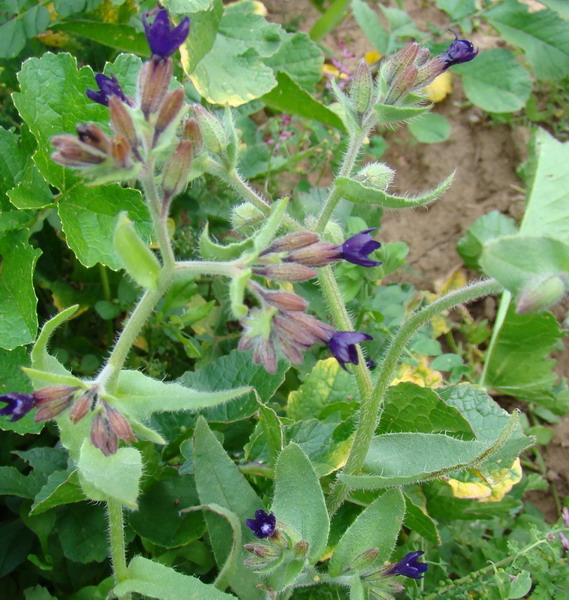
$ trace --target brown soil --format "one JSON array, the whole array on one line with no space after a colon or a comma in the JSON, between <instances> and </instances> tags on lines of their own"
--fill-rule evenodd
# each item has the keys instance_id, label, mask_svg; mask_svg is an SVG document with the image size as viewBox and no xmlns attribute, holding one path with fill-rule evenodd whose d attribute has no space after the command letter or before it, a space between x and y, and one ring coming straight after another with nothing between
<instances>
[{"instance_id":1,"label":"brown soil","mask_svg":"<svg viewBox=\"0 0 569 600\"><path fill-rule=\"evenodd\" d=\"M455 249L458 241L476 218L493 210L498 210L517 219L523 214L524 202L522 183L516 174L517 166L526 159L529 135L526 129L494 124L482 111L466 102L460 83L455 76L452 94L435 106L434 111L444 115L452 124L452 134L446 142L430 145L417 143L405 128L383 132L390 146L382 159L397 170L393 191L409 194L425 191L435 186L456 169L456 179L450 191L439 201L427 209L387 212L382 219L381 238L387 242L403 240L410 246L409 272L405 273L405 280L423 289L432 288L435 280L445 276L462 263ZM561 499L569 493L569 417L555 428L555 438L543 451L548 470L547 479L556 487ZM282 23L294 23L303 31L308 31L320 14L308 0L264 0L270 20ZM343 44L355 55L353 67L365 53L373 49L352 17L348 16L332 33L321 41L338 58ZM420 0L404 0L404 8L421 29L431 22L442 29L448 25L448 17L431 3ZM551 493L531 493L531 498L545 513L549 520L556 520L557 513ZM488 30L474 33L470 39L482 50L503 45L503 41ZM569 357L566 351L556 369L560 375L569 375ZM532 0L525 0L533 10L541 8ZM383 4L397 7L396 2L384 0Z\"/></svg>"}]
</instances>

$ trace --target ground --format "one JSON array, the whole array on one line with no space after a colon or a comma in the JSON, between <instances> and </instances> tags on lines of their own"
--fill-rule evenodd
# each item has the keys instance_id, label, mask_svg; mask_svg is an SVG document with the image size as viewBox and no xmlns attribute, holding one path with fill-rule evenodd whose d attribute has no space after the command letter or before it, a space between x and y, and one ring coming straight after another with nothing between
<instances>
[{"instance_id":1,"label":"ground","mask_svg":"<svg viewBox=\"0 0 569 600\"><path fill-rule=\"evenodd\" d=\"M393 191L404 193L419 193L435 186L447 177L452 170L457 169L456 180L444 197L427 209L388 212L382 219L381 240L387 242L403 240L410 246L409 269L404 279L424 289L433 288L434 280L443 278L463 263L455 250L458 241L477 218L493 210L497 210L516 219L522 217L524 206L523 183L516 174L517 167L527 158L528 131L524 126L512 127L497 124L480 110L466 102L459 80L454 77L452 94L433 109L447 118L452 125L452 135L444 142L430 145L417 143L405 128L382 132L389 141L389 147L382 159L397 170ZM561 498L569 493L569 417L554 429L554 439L544 450L548 479L557 489ZM309 31L320 14L308 0L264 0L269 20L284 23L296 23L301 31ZM353 65L367 52L373 49L353 18L348 17L321 42L339 58L343 43L354 54ZM435 7L435 3L418 0L404 0L402 5L421 29L432 23L443 29L449 24L446 15ZM490 31L482 30L474 33L470 38L481 50L502 46L504 42ZM548 493L533 493L531 498L545 513L549 521L557 518L552 495ZM569 357L566 351L560 358L557 370L561 376L569 376ZM496 303L491 299L482 309L492 318ZM540 9L539 4L533 0L522 0L529 4L531 9ZM382 4L397 7L397 2L385 0Z\"/></svg>"}]
</instances>

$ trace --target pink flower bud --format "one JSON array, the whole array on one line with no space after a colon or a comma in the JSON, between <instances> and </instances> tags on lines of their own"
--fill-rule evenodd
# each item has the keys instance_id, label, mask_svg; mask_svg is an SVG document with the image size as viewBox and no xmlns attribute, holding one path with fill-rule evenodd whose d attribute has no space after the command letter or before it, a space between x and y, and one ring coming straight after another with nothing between
<instances>
[{"instance_id":1,"label":"pink flower bud","mask_svg":"<svg viewBox=\"0 0 569 600\"><path fill-rule=\"evenodd\" d=\"M316 233L305 231L288 234L275 240L274 240L270 246L261 253L261 256L271 253L287 251L291 251L306 247L319 241L319 237Z\"/></svg>"},{"instance_id":2,"label":"pink flower bud","mask_svg":"<svg viewBox=\"0 0 569 600\"><path fill-rule=\"evenodd\" d=\"M317 273L315 270L303 265L292 263L294 264L279 264L269 265L253 269L253 273L264 277L271 280L294 282L305 281L316 277Z\"/></svg>"},{"instance_id":3,"label":"pink flower bud","mask_svg":"<svg viewBox=\"0 0 569 600\"><path fill-rule=\"evenodd\" d=\"M118 445L118 438L114 431L111 428L108 420L100 411L94 418L91 430L90 438L93 445L102 451L105 456L108 456L116 453Z\"/></svg>"},{"instance_id":4,"label":"pink flower bud","mask_svg":"<svg viewBox=\"0 0 569 600\"><path fill-rule=\"evenodd\" d=\"M131 151L131 147L128 141L120 135L115 135L111 140L111 156L117 168L122 169L129 169L132 165L132 161L130 151Z\"/></svg>"},{"instance_id":5,"label":"pink flower bud","mask_svg":"<svg viewBox=\"0 0 569 600\"><path fill-rule=\"evenodd\" d=\"M123 101L118 96L114 95L109 97L109 106L111 121L111 125L114 132L126 139L131 146L136 146L139 144L139 140L131 115Z\"/></svg>"},{"instance_id":6,"label":"pink flower bud","mask_svg":"<svg viewBox=\"0 0 569 600\"><path fill-rule=\"evenodd\" d=\"M169 85L171 81L173 67L171 58L152 58L143 65L139 75L139 90L141 101L141 108L146 119L148 120L150 115L158 112L167 93Z\"/></svg>"},{"instance_id":7,"label":"pink flower bud","mask_svg":"<svg viewBox=\"0 0 569 600\"><path fill-rule=\"evenodd\" d=\"M155 127L155 140L178 116L183 106L185 94L183 88L178 88L167 94L161 107L158 116Z\"/></svg>"},{"instance_id":8,"label":"pink flower bud","mask_svg":"<svg viewBox=\"0 0 569 600\"><path fill-rule=\"evenodd\" d=\"M122 440L129 445L136 440L136 438L128 421L117 409L105 403L104 405L109 425L118 438Z\"/></svg>"},{"instance_id":9,"label":"pink flower bud","mask_svg":"<svg viewBox=\"0 0 569 600\"><path fill-rule=\"evenodd\" d=\"M168 159L165 164L163 169L162 186L165 197L169 199L183 191L187 184L189 174L193 155L192 148L192 143L188 140L182 140L178 145L176 149Z\"/></svg>"}]
</instances>

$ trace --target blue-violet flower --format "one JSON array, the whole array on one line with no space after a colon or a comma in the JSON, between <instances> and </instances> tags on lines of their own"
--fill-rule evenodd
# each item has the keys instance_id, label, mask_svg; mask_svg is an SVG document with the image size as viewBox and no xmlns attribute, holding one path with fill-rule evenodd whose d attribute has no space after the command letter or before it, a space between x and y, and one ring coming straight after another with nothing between
<instances>
[{"instance_id":1,"label":"blue-violet flower","mask_svg":"<svg viewBox=\"0 0 569 600\"><path fill-rule=\"evenodd\" d=\"M95 77L96 82L100 90L87 89L86 94L89 99L105 106L108 106L110 96L115 95L119 97L124 102L128 103L127 98L121 88L120 84L114 76L109 77L99 72Z\"/></svg>"},{"instance_id":2,"label":"blue-violet flower","mask_svg":"<svg viewBox=\"0 0 569 600\"><path fill-rule=\"evenodd\" d=\"M255 512L255 519L246 519L246 525L252 532L254 536L260 539L269 537L274 534L276 527L276 517L272 512L268 515L264 510L260 509Z\"/></svg>"},{"instance_id":3,"label":"blue-violet flower","mask_svg":"<svg viewBox=\"0 0 569 600\"><path fill-rule=\"evenodd\" d=\"M338 361L341 367L345 370L345 363L351 363L356 365L359 363L357 350L355 344L373 339L371 335L361 332L336 331L327 342L329 349L332 354Z\"/></svg>"},{"instance_id":4,"label":"blue-violet flower","mask_svg":"<svg viewBox=\"0 0 569 600\"><path fill-rule=\"evenodd\" d=\"M401 560L393 565L390 569L385 572L385 575L402 575L414 579L421 579L428 568L427 564L418 561L418 558L425 553L422 551L415 551L409 553Z\"/></svg>"},{"instance_id":5,"label":"blue-violet flower","mask_svg":"<svg viewBox=\"0 0 569 600\"><path fill-rule=\"evenodd\" d=\"M340 252L338 257L354 264L365 267L373 267L381 265L381 262L375 261L368 258L369 254L378 249L382 245L374 240L370 234L376 228L369 228L347 239L340 247Z\"/></svg>"},{"instance_id":6,"label":"blue-violet flower","mask_svg":"<svg viewBox=\"0 0 569 600\"><path fill-rule=\"evenodd\" d=\"M458 35L453 31L455 39L446 51L437 58L444 60L445 69L457 64L468 62L474 59L477 55L479 51L478 49L475 50L473 45L469 40L458 39Z\"/></svg>"},{"instance_id":7,"label":"blue-violet flower","mask_svg":"<svg viewBox=\"0 0 569 600\"><path fill-rule=\"evenodd\" d=\"M143 18L143 22L146 36L153 56L164 59L170 57L180 46L185 40L188 35L190 27L189 17L185 17L178 26L171 28L168 12L165 8L159 10L151 24L148 23L147 18L150 13L146 13Z\"/></svg>"},{"instance_id":8,"label":"blue-violet flower","mask_svg":"<svg viewBox=\"0 0 569 600\"><path fill-rule=\"evenodd\" d=\"M22 418L36 406L36 400L32 394L26 394L14 392L11 392L0 396L0 402L4 402L6 406L0 410L0 415L5 416L11 416L10 421L16 421Z\"/></svg>"}]
</instances>

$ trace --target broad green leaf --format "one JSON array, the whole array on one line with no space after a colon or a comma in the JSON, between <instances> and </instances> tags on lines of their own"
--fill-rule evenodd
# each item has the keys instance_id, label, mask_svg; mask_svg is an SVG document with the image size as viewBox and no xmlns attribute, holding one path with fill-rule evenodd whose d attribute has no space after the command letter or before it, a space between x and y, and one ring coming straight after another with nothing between
<instances>
[{"instance_id":1,"label":"broad green leaf","mask_svg":"<svg viewBox=\"0 0 569 600\"><path fill-rule=\"evenodd\" d=\"M41 485L42 477L38 473L33 472L29 475L25 475L14 467L8 466L0 466L0 495L11 495L23 498L33 498L38 491Z\"/></svg>"},{"instance_id":2,"label":"broad green leaf","mask_svg":"<svg viewBox=\"0 0 569 600\"><path fill-rule=\"evenodd\" d=\"M22 180L18 184L17 186L7 192L7 195L14 206L20 209L41 209L53 203L53 196L49 186L31 159L30 162Z\"/></svg>"},{"instance_id":3,"label":"broad green leaf","mask_svg":"<svg viewBox=\"0 0 569 600\"><path fill-rule=\"evenodd\" d=\"M0 171L3 175L0 181L0 208L3 210L10 210L10 204L4 199L4 195L21 180L24 174L27 163L27 158L21 143L21 139L12 132L0 127Z\"/></svg>"},{"instance_id":4,"label":"broad green leaf","mask_svg":"<svg viewBox=\"0 0 569 600\"><path fill-rule=\"evenodd\" d=\"M317 120L327 125L343 130L344 126L338 115L316 100L304 90L290 77L288 73L282 71L277 73L277 86L261 98L262 101L273 109L306 118Z\"/></svg>"},{"instance_id":5,"label":"broad green leaf","mask_svg":"<svg viewBox=\"0 0 569 600\"><path fill-rule=\"evenodd\" d=\"M398 48L398 40L403 38L420 39L423 34L417 27L413 20L407 12L398 8L390 8L381 4L379 6L384 16L387 20L389 25L389 36L388 45L386 50L386 54L393 54Z\"/></svg>"},{"instance_id":6,"label":"broad green leaf","mask_svg":"<svg viewBox=\"0 0 569 600\"><path fill-rule=\"evenodd\" d=\"M114 593L120 597L130 593L136 593L151 598L162 600L235 600L235 596L220 591L212 585L204 583L197 578L179 573L171 568L143 557L139 556L132 559L128 567L128 578L114 587Z\"/></svg>"},{"instance_id":7,"label":"broad green leaf","mask_svg":"<svg viewBox=\"0 0 569 600\"><path fill-rule=\"evenodd\" d=\"M36 541L34 534L24 525L21 519L4 521L0 526L0 539L2 539L2 544L0 547L0 577L3 577L12 571L19 565L24 562L30 553Z\"/></svg>"},{"instance_id":8,"label":"broad green leaf","mask_svg":"<svg viewBox=\"0 0 569 600\"><path fill-rule=\"evenodd\" d=\"M67 242L78 258L86 266L94 266L98 261L116 270L120 268L121 264L113 249L112 242L115 220L119 212L126 211L144 239L149 240L151 228L149 216L139 191L113 184L95 187L89 187L73 172L54 163L50 157L52 151L50 138L55 135L74 132L77 124L89 121L102 123L109 118L105 108L89 100L84 93L86 89L95 87L93 71L88 67L77 68L76 59L65 53L55 55L47 52L42 57L27 60L18 76L21 92L13 94L15 106L37 140L38 148L33 158L42 176L52 185L59 189L58 209Z\"/></svg>"},{"instance_id":9,"label":"broad green leaf","mask_svg":"<svg viewBox=\"0 0 569 600\"><path fill-rule=\"evenodd\" d=\"M352 0L352 9L355 19L367 38L377 50L380 54L384 55L388 52L389 34L382 26L376 12L366 3L361 0Z\"/></svg>"},{"instance_id":10,"label":"broad green leaf","mask_svg":"<svg viewBox=\"0 0 569 600\"><path fill-rule=\"evenodd\" d=\"M139 482L142 475L142 457L139 451L133 448L119 448L116 453L105 457L102 452L91 444L90 440L86 439L81 447L78 461L79 477L83 490L90 499L97 501L113 499L130 508L136 509L139 490Z\"/></svg>"},{"instance_id":11,"label":"broad green leaf","mask_svg":"<svg viewBox=\"0 0 569 600\"><path fill-rule=\"evenodd\" d=\"M350 0L333 0L331 4L320 18L315 23L310 31L310 35L311 39L317 41L321 39L343 20L345 11L349 8Z\"/></svg>"},{"instance_id":12,"label":"broad green leaf","mask_svg":"<svg viewBox=\"0 0 569 600\"><path fill-rule=\"evenodd\" d=\"M86 503L82 503L68 508L59 516L56 524L57 534L65 556L76 563L104 562L108 557L109 553L108 546L107 521L103 505L95 506Z\"/></svg>"},{"instance_id":13,"label":"broad green leaf","mask_svg":"<svg viewBox=\"0 0 569 600\"><path fill-rule=\"evenodd\" d=\"M541 0L540 3L545 5L551 9L555 11L560 15L566 19L569 19L569 4L566 3L566 0Z\"/></svg>"},{"instance_id":14,"label":"broad green leaf","mask_svg":"<svg viewBox=\"0 0 569 600\"><path fill-rule=\"evenodd\" d=\"M455 407L447 405L435 391L409 382L404 382L388 388L385 403L377 433L413 432L432 433L446 433L464 440L474 439L473 431L469 423L461 413Z\"/></svg>"},{"instance_id":15,"label":"broad green leaf","mask_svg":"<svg viewBox=\"0 0 569 600\"><path fill-rule=\"evenodd\" d=\"M459 241L457 245L457 250L467 267L474 270L480 270L479 260L485 244L490 241L496 238L517 233L517 225L513 219L495 210L480 217L470 226L466 233Z\"/></svg>"},{"instance_id":16,"label":"broad green leaf","mask_svg":"<svg viewBox=\"0 0 569 600\"><path fill-rule=\"evenodd\" d=\"M452 128L448 120L443 115L432 113L428 113L411 120L408 124L409 130L418 141L424 143L437 143L445 141L450 136Z\"/></svg>"},{"instance_id":17,"label":"broad green leaf","mask_svg":"<svg viewBox=\"0 0 569 600\"><path fill-rule=\"evenodd\" d=\"M377 116L379 125L383 125L405 121L413 117L416 117L425 113L431 109L432 105L424 106L395 106L378 103L373 107Z\"/></svg>"},{"instance_id":18,"label":"broad green leaf","mask_svg":"<svg viewBox=\"0 0 569 600\"><path fill-rule=\"evenodd\" d=\"M326 407L333 403L342 401L357 400L359 396L353 376L348 373L340 367L338 361L334 358L329 358L317 362L311 371L297 390L290 392L287 405L287 414L291 419L300 420L313 417L318 418Z\"/></svg>"},{"instance_id":19,"label":"broad green leaf","mask_svg":"<svg viewBox=\"0 0 569 600\"><path fill-rule=\"evenodd\" d=\"M405 513L405 500L399 488L387 491L364 509L344 534L337 545L330 560L329 571L330 575L334 577L339 575L345 570L349 569L351 564L360 554L369 549L374 548L379 549L379 553L373 564L379 566L389 559L400 531ZM367 565L366 570L371 570L373 565Z\"/></svg>"},{"instance_id":20,"label":"broad green leaf","mask_svg":"<svg viewBox=\"0 0 569 600\"><path fill-rule=\"evenodd\" d=\"M510 308L495 345L485 381L488 386L500 392L528 401L549 404L553 399L552 388L558 379L553 370L556 362L548 357L563 334L554 316L550 313L518 315Z\"/></svg>"},{"instance_id":21,"label":"broad green leaf","mask_svg":"<svg viewBox=\"0 0 569 600\"><path fill-rule=\"evenodd\" d=\"M235 41L223 35L217 35L212 49L198 64L189 77L200 94L210 103L236 107L261 97L277 85L272 69L264 64L257 51L252 48L242 49L241 44L235 44Z\"/></svg>"},{"instance_id":22,"label":"broad green leaf","mask_svg":"<svg viewBox=\"0 0 569 600\"><path fill-rule=\"evenodd\" d=\"M223 245L217 243L212 240L209 233L209 226L207 223L199 239L199 245L200 253L205 260L215 260L226 261L240 257L245 252L252 249L253 245L252 237L241 241Z\"/></svg>"},{"instance_id":23,"label":"broad green leaf","mask_svg":"<svg viewBox=\"0 0 569 600\"><path fill-rule=\"evenodd\" d=\"M281 453L277 462L275 477L275 490L273 502L271 509L279 520L296 530L309 545L308 556L311 563L316 562L322 555L326 546L330 524L322 490L317 476L308 457L297 444L290 443Z\"/></svg>"},{"instance_id":24,"label":"broad green leaf","mask_svg":"<svg viewBox=\"0 0 569 600\"><path fill-rule=\"evenodd\" d=\"M28 242L29 232L23 231L4 232L0 239L0 257L2 272L2 276L0 280L0 347L10 350L22 345L31 343L35 338L37 330L36 298L33 285L33 275L35 264L41 253L39 249L33 248Z\"/></svg>"},{"instance_id":25,"label":"broad green leaf","mask_svg":"<svg viewBox=\"0 0 569 600\"><path fill-rule=\"evenodd\" d=\"M275 54L265 60L264 63L271 67L276 71L285 71L301 88L311 90L321 77L321 68L323 64L324 58L321 50L310 38L305 32L298 32L294 34L287 34L284 38L281 46Z\"/></svg>"},{"instance_id":26,"label":"broad green leaf","mask_svg":"<svg viewBox=\"0 0 569 600\"><path fill-rule=\"evenodd\" d=\"M234 399L245 394L250 391L251 387L242 387L217 391L199 391L174 382L168 383L153 379L138 371L123 370L120 375L116 395L117 405L124 412L141 420L147 419L153 412L165 412L187 410L198 410Z\"/></svg>"},{"instance_id":27,"label":"broad green leaf","mask_svg":"<svg viewBox=\"0 0 569 600\"><path fill-rule=\"evenodd\" d=\"M37 586L32 587L24 590L25 600L56 600L58 599L51 595L47 589L42 586L37 585Z\"/></svg>"},{"instance_id":28,"label":"broad green leaf","mask_svg":"<svg viewBox=\"0 0 569 600\"><path fill-rule=\"evenodd\" d=\"M193 453L192 457L197 491L202 504L217 504L234 513L243 521L247 518L253 518L255 511L263 507L262 502L213 434L204 419L200 416L195 429ZM225 564L232 548L233 531L226 519L208 512L204 514L216 561L219 566ZM247 554L242 547L240 560L236 561L235 569L229 576L230 585L240 597L258 600L264 596L257 588L258 577L242 564Z\"/></svg>"},{"instance_id":29,"label":"broad green leaf","mask_svg":"<svg viewBox=\"0 0 569 600\"><path fill-rule=\"evenodd\" d=\"M276 374L268 374L261 365L256 365L252 363L250 352L241 352L234 350L230 354L213 361L203 368L194 372L186 372L178 381L197 390L213 390L215 394L219 390L237 387L245 392L250 388L254 388L263 404L268 402L283 382L285 374L288 369L288 363L280 360ZM256 412L258 407L256 397L252 392L234 401L208 410L204 413L210 421L229 422L249 417Z\"/></svg>"},{"instance_id":30,"label":"broad green leaf","mask_svg":"<svg viewBox=\"0 0 569 600\"><path fill-rule=\"evenodd\" d=\"M411 197L399 196L391 195L384 191L375 188L369 187L358 181L347 177L338 177L335 181L336 190L341 194L343 198L355 203L369 205L378 205L385 206L389 208L411 208L428 204L440 198L448 189L451 185L454 179L454 172L444 181L438 186L429 192L422 195Z\"/></svg>"},{"instance_id":31,"label":"broad green leaf","mask_svg":"<svg viewBox=\"0 0 569 600\"><path fill-rule=\"evenodd\" d=\"M538 78L553 79L560 79L569 73L569 23L550 9L528 12L528 5L512 0L507 0L486 12L485 17L499 31L506 41L522 48L526 54Z\"/></svg>"},{"instance_id":32,"label":"broad green leaf","mask_svg":"<svg viewBox=\"0 0 569 600\"><path fill-rule=\"evenodd\" d=\"M502 237L492 241L485 245L480 262L483 269L486 274L496 279L510 292L515 295L519 294L525 286L541 278L545 281L549 277L569 272L569 245L557 239L546 237L532 237L521 235Z\"/></svg>"},{"instance_id":33,"label":"broad green leaf","mask_svg":"<svg viewBox=\"0 0 569 600\"><path fill-rule=\"evenodd\" d=\"M271 467L275 465L278 455L282 451L284 443L284 437L282 427L279 419L276 413L273 409L259 401L259 418L268 447Z\"/></svg>"},{"instance_id":34,"label":"broad green leaf","mask_svg":"<svg viewBox=\"0 0 569 600\"><path fill-rule=\"evenodd\" d=\"M492 49L481 53L474 61L453 67L453 70L461 76L467 98L475 105L487 111L500 113L517 111L524 107L531 93L532 83L529 72L522 66L518 62L512 53L506 49Z\"/></svg>"},{"instance_id":35,"label":"broad green leaf","mask_svg":"<svg viewBox=\"0 0 569 600\"><path fill-rule=\"evenodd\" d=\"M61 469L65 469L67 465L67 454L61 447L39 446L24 450L13 451L13 453L26 462L37 472L47 476L55 470Z\"/></svg>"},{"instance_id":36,"label":"broad green leaf","mask_svg":"<svg viewBox=\"0 0 569 600\"><path fill-rule=\"evenodd\" d=\"M452 20L460 20L474 13L477 9L475 0L436 0L436 7L444 11L450 16Z\"/></svg>"},{"instance_id":37,"label":"broad green leaf","mask_svg":"<svg viewBox=\"0 0 569 600\"><path fill-rule=\"evenodd\" d=\"M560 142L543 129L538 129L534 139L533 158L534 166L531 182L531 189L527 202L526 211L520 229L521 234L535 236L548 235L569 244L569 142Z\"/></svg>"},{"instance_id":38,"label":"broad green leaf","mask_svg":"<svg viewBox=\"0 0 569 600\"><path fill-rule=\"evenodd\" d=\"M55 507L67 504L83 501L86 497L79 484L77 471L59 470L49 475L47 481L38 493L35 495L33 504L30 511L30 515L38 515Z\"/></svg>"},{"instance_id":39,"label":"broad green leaf","mask_svg":"<svg viewBox=\"0 0 569 600\"><path fill-rule=\"evenodd\" d=\"M425 512L407 496L405 497L406 505L404 524L405 526L422 537L429 542L436 546L441 545L441 538L435 521Z\"/></svg>"},{"instance_id":40,"label":"broad green leaf","mask_svg":"<svg viewBox=\"0 0 569 600\"><path fill-rule=\"evenodd\" d=\"M9 58L17 56L24 47L28 38L34 37L46 29L50 22L50 13L44 5L35 5L18 14L18 4L15 2L10 2L9 6L3 6L3 11L8 12L8 19L0 25L0 59Z\"/></svg>"},{"instance_id":41,"label":"broad green leaf","mask_svg":"<svg viewBox=\"0 0 569 600\"><path fill-rule=\"evenodd\" d=\"M128 522L137 534L153 543L165 548L174 548L188 544L194 540L200 538L205 532L205 526L202 516L198 513L182 511L187 508L199 504L197 493L193 477L186 475L178 475L177 471L170 469L166 476L145 489L139 500L139 507L137 511L128 513Z\"/></svg>"}]
</instances>

